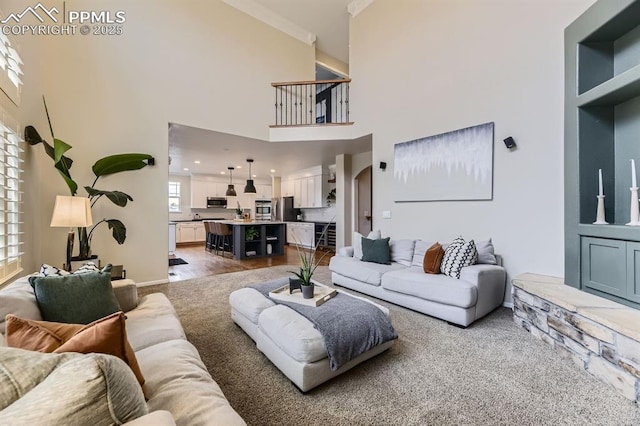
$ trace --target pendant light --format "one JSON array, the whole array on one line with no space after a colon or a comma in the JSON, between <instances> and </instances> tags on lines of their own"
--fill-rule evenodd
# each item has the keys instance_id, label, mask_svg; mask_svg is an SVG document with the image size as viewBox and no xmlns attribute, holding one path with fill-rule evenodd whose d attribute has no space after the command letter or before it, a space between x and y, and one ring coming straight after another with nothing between
<instances>
[{"instance_id":1,"label":"pendant light","mask_svg":"<svg viewBox=\"0 0 640 426\"><path fill-rule=\"evenodd\" d=\"M244 189L244 194L249 193L256 194L256 188L255 188L251 173L251 164L252 164L254 160L252 159L248 159L246 160L249 164L249 178L246 185Z\"/></svg>"},{"instance_id":2,"label":"pendant light","mask_svg":"<svg viewBox=\"0 0 640 426\"><path fill-rule=\"evenodd\" d=\"M232 172L234 169L234 167L228 167L230 178L230 183L226 192L226 196L237 196L237 194L233 184L232 177Z\"/></svg>"}]
</instances>

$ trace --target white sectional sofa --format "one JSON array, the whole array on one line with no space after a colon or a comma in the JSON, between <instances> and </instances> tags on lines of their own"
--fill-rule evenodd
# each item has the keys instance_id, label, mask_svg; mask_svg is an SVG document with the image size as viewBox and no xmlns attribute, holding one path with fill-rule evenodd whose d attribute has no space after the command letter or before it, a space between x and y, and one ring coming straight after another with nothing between
<instances>
[{"instance_id":1,"label":"white sectional sofa","mask_svg":"<svg viewBox=\"0 0 640 426\"><path fill-rule=\"evenodd\" d=\"M210 375L202 361L196 348L188 341L173 306L163 293L154 293L138 299L136 285L132 280L113 281L115 294L120 306L127 316L126 325L127 337L135 354L145 380L146 406L143 410L150 413L126 424L139 426L184 425L246 425L242 419L229 404L222 391ZM4 334L5 328L4 319L8 313L27 319L42 320L32 288L25 277L0 290L0 360L4 354L15 357L16 348L3 352L5 344ZM111 424L108 419L94 418L92 424ZM37 353L24 350L26 362ZM45 416L36 424L54 424ZM69 354L41 354L45 356L66 356ZM51 385L45 379L38 387ZM27 398L36 392L28 392L21 398ZM37 406L41 401L31 401L30 405ZM15 424L27 424L16 420Z\"/></svg>"},{"instance_id":2,"label":"white sectional sofa","mask_svg":"<svg viewBox=\"0 0 640 426\"><path fill-rule=\"evenodd\" d=\"M330 262L333 283L446 321L464 327L486 315L501 305L504 298L506 282L506 270L497 264L477 264L462 268L460 280L441 274L428 274L423 271L423 260L425 252L434 243L418 240L390 240L392 262L388 265L361 261L355 257L353 246L340 249ZM485 261L486 256L479 256L480 261ZM493 256L493 246L491 245L491 255ZM494 257L499 264L500 258Z\"/></svg>"}]
</instances>

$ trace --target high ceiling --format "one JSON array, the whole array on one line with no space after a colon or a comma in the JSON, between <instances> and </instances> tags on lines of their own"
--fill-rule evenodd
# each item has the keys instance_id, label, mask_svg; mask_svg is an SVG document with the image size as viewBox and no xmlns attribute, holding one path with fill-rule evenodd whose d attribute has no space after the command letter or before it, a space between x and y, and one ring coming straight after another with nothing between
<instances>
[{"instance_id":1,"label":"high ceiling","mask_svg":"<svg viewBox=\"0 0 640 426\"><path fill-rule=\"evenodd\" d=\"M349 14L346 7L354 0L253 0L257 3L310 32L316 34L316 45L319 50L345 63L349 63Z\"/></svg>"},{"instance_id":2,"label":"high ceiling","mask_svg":"<svg viewBox=\"0 0 640 426\"><path fill-rule=\"evenodd\" d=\"M228 176L228 166L242 167L233 171L234 182L248 179L248 167L247 158L253 158L252 171L256 180L269 180L271 175L281 176L291 172L319 165L328 165L335 164L335 156L341 154L354 154L371 151L371 137L367 136L354 140L315 141L301 142L270 142L177 124L169 124L169 155L172 160L168 170L172 174L189 174L194 173L223 175Z\"/></svg>"}]
</instances>

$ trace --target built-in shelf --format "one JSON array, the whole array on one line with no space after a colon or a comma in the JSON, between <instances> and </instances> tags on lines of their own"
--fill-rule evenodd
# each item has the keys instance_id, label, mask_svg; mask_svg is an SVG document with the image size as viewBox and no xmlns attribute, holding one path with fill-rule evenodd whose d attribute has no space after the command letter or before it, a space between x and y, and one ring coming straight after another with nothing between
<instances>
[{"instance_id":1,"label":"built-in shelf","mask_svg":"<svg viewBox=\"0 0 640 426\"><path fill-rule=\"evenodd\" d=\"M640 227L626 226L630 219L631 195L631 159L636 161L636 173L640 175L640 0L599 0L565 30L565 283L590 292L597 291L610 298L640 309ZM599 170L602 170L606 219L611 225L592 225L596 217Z\"/></svg>"},{"instance_id":2,"label":"built-in shelf","mask_svg":"<svg viewBox=\"0 0 640 426\"><path fill-rule=\"evenodd\" d=\"M622 73L599 85L578 96L577 101L578 107L616 105L627 101L636 97L640 96L640 64L633 68Z\"/></svg>"}]
</instances>

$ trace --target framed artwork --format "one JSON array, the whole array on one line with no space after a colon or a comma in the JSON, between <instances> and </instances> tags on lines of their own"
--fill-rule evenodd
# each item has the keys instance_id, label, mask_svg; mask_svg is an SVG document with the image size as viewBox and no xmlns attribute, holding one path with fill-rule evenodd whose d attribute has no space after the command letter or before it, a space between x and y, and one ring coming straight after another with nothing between
<instances>
[{"instance_id":1,"label":"framed artwork","mask_svg":"<svg viewBox=\"0 0 640 426\"><path fill-rule=\"evenodd\" d=\"M396 202L442 201L465 200L492 200L493 176L494 123L491 122L450 132L401 143L394 145L394 193Z\"/></svg>"}]
</instances>

